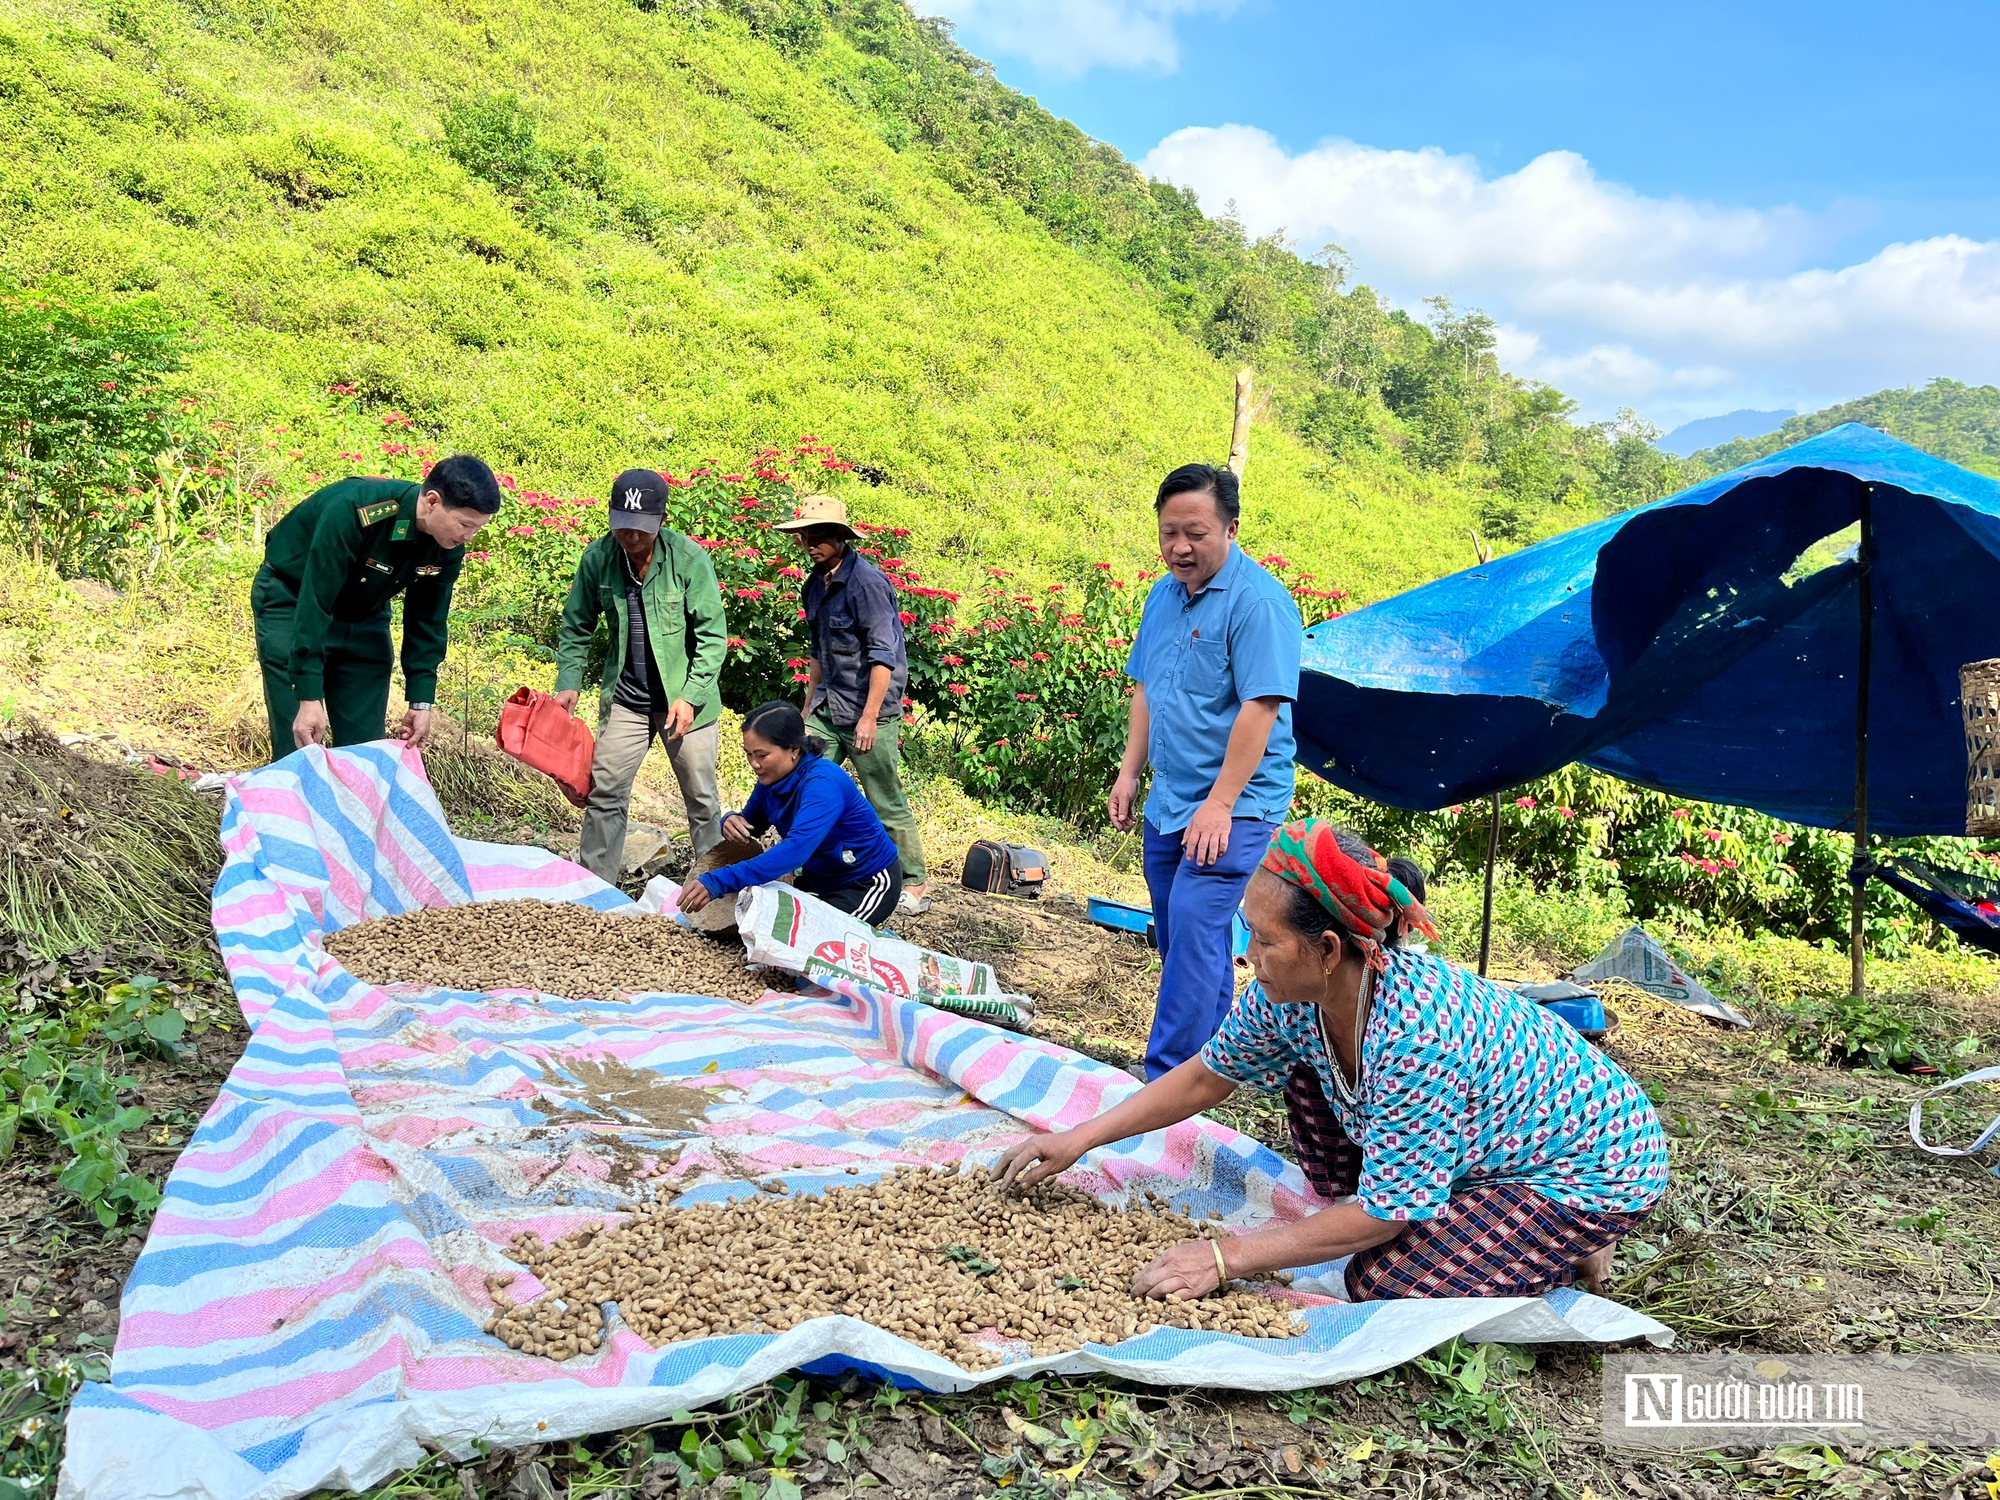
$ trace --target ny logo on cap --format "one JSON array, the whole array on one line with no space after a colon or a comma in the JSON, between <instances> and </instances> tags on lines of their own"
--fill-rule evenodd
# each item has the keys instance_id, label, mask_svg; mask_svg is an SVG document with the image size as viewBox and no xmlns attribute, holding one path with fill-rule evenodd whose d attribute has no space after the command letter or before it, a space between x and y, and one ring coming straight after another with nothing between
<instances>
[{"instance_id":1,"label":"ny logo on cap","mask_svg":"<svg viewBox=\"0 0 2000 1500\"><path fill-rule=\"evenodd\" d=\"M638 488L627 488L624 493L624 508L635 511L643 509L642 501L644 492Z\"/></svg>"}]
</instances>

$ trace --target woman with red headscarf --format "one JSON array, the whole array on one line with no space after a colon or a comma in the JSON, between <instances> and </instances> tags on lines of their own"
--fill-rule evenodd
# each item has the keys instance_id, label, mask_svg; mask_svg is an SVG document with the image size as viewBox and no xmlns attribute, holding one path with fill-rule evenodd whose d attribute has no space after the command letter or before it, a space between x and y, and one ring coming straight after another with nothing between
<instances>
[{"instance_id":1,"label":"woman with red headscarf","mask_svg":"<svg viewBox=\"0 0 2000 1500\"><path fill-rule=\"evenodd\" d=\"M1213 1108L1244 1084L1283 1092L1300 1167L1328 1208L1223 1241L1197 1241L1168 1250L1138 1274L1137 1294L1200 1297L1231 1279L1349 1259L1344 1277L1350 1298L1531 1296L1578 1281L1601 1288L1615 1243L1644 1219L1665 1190L1668 1157L1657 1117L1638 1084L1554 1015L1460 968L1401 946L1406 929L1436 936L1416 891L1356 836L1313 818L1279 829L1244 899L1256 981L1200 1053L1087 1124L1017 1144L1001 1163L1006 1179L1029 1185L1068 1168L1090 1149L1171 1125Z\"/></svg>"}]
</instances>

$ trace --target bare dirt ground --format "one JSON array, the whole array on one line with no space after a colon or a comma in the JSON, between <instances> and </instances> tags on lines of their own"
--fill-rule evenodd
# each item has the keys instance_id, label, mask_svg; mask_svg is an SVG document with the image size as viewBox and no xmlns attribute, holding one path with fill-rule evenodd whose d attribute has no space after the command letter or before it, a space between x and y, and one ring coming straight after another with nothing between
<instances>
[{"instance_id":1,"label":"bare dirt ground","mask_svg":"<svg viewBox=\"0 0 2000 1500\"><path fill-rule=\"evenodd\" d=\"M493 1455L460 1467L442 1456L377 1493L509 1500L700 1491L711 1500L793 1500L880 1491L891 1497L1020 1496L1494 1496L1708 1500L1726 1494L1955 1497L1982 1500L1992 1479L1981 1452L1813 1448L1675 1458L1605 1447L1598 1439L1599 1362L1587 1348L1539 1346L1518 1362L1459 1347L1356 1385L1279 1395L1135 1388L1104 1380L1033 1380L950 1398L870 1386L779 1382L730 1405L640 1431ZM1902 1124L1910 1101L1936 1080L1826 1067L1794 1057L1785 1013L1755 1005L1756 1030L1730 1032L1628 990L1613 1000L1622 1022L1606 1048L1652 1091L1671 1137L1675 1173L1667 1202L1617 1255L1615 1295L1677 1329L1684 1347L1735 1346L1767 1351L2000 1352L2000 1290L1993 1275L2000 1234L2000 1184L1975 1163L1926 1157L1910 1146ZM1038 1033L1118 1066L1142 1053L1157 965L1144 944L1090 925L1074 901L1032 903L971 895L940 881L932 912L896 923L900 936L997 965L1004 983L1039 997ZM61 1353L108 1350L137 1239L107 1234L54 1184L57 1151L45 1137L24 1135L1 1165L0 1369ZM130 1096L157 1116L131 1145L133 1168L158 1183L241 1049L245 1033L211 960L160 967L197 1023L179 1062L129 1060ZM51 966L11 957L8 970L27 991L128 971L132 956L85 955ZM1281 1108L1241 1094L1220 1113L1281 1151L1289 1151ZM1963 1005L1951 1021L1994 1045L2000 1009L1992 999ZM1968 1140L1981 1098L1940 1113L1939 1132Z\"/></svg>"}]
</instances>

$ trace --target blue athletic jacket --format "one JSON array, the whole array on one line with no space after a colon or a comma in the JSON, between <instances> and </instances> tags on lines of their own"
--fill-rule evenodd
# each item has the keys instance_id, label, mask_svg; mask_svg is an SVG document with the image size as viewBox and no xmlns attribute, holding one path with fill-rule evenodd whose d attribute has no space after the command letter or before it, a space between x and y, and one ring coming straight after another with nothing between
<instances>
[{"instance_id":1,"label":"blue athletic jacket","mask_svg":"<svg viewBox=\"0 0 2000 1500\"><path fill-rule=\"evenodd\" d=\"M798 870L797 886L808 891L830 891L870 880L896 860L899 854L893 839L848 773L824 757L808 754L791 774L773 785L757 785L741 814L759 835L774 825L783 836L780 842L754 859L709 872L697 878L717 898L750 886L780 880Z\"/></svg>"}]
</instances>

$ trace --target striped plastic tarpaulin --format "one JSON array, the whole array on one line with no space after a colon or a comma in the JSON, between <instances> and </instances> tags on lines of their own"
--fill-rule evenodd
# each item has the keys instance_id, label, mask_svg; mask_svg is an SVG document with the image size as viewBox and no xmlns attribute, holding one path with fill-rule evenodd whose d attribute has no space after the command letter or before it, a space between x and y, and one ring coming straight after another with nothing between
<instances>
[{"instance_id":1,"label":"striped plastic tarpaulin","mask_svg":"<svg viewBox=\"0 0 2000 1500\"><path fill-rule=\"evenodd\" d=\"M735 1196L776 1175L800 1191L909 1163L987 1162L1023 1128L1084 1120L1137 1086L1127 1075L1054 1046L854 985L832 996L769 996L757 1007L687 994L585 1002L522 991L475 993L359 983L321 949L322 933L417 906L535 897L618 911L631 903L577 867L540 850L454 840L414 752L382 743L337 751L310 748L230 785L221 826L226 862L214 894L214 923L252 1039L175 1168L125 1293L110 1382L86 1387L71 1409L61 1494L98 1500L277 1497L373 1483L433 1448L548 1441L660 1419L817 1361L846 1358L943 1391L1035 1371L1105 1371L1151 1382L1282 1390L1356 1377L1392 1366L1455 1335L1515 1341L1669 1338L1653 1320L1573 1291L1536 1299L1350 1305L1294 1289L1308 1332L1281 1342L1163 1328L1118 1344L971 1373L853 1318L822 1318L781 1334L720 1337L653 1349L611 1317L603 1349L562 1365L512 1351L486 1333L488 1273L516 1270L515 1298L540 1290L503 1248L524 1229L552 1240L590 1220L609 1221L663 1177L697 1200ZM1252 1139L1197 1120L1093 1155L1074 1179L1110 1200L1146 1188L1241 1228L1310 1211L1298 1170Z\"/></svg>"}]
</instances>

